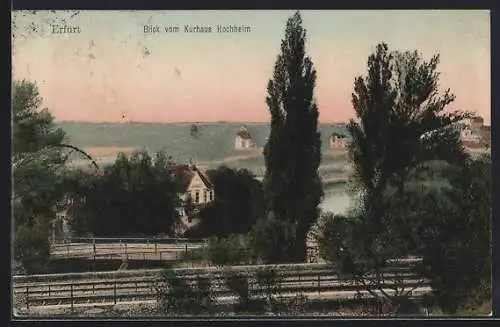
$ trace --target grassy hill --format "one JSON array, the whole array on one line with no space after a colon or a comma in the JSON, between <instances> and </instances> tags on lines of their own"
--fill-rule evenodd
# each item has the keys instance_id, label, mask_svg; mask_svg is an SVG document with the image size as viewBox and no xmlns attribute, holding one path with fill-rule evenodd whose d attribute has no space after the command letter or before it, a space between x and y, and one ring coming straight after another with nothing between
<instances>
[{"instance_id":1,"label":"grassy hill","mask_svg":"<svg viewBox=\"0 0 500 327\"><path fill-rule=\"evenodd\" d=\"M223 162L231 166L242 167L262 167L264 163L261 149L249 150L235 150L234 146L236 134L243 123L202 123L198 124L199 137L192 137L190 131L191 123L128 123L122 124L100 123L65 122L57 124L66 132L70 143L86 149L93 148L101 148L105 147L109 149L118 148L126 148L145 149L149 152L154 152L163 149L178 162L184 162L190 159L196 162L212 162L214 166ZM245 124L257 147L263 147L270 132L269 124L259 123L250 123ZM334 132L344 132L343 125L320 125L324 156L323 164L338 160L329 155L324 155L329 152L329 135ZM116 153L102 154L97 155L102 163L114 160Z\"/></svg>"}]
</instances>

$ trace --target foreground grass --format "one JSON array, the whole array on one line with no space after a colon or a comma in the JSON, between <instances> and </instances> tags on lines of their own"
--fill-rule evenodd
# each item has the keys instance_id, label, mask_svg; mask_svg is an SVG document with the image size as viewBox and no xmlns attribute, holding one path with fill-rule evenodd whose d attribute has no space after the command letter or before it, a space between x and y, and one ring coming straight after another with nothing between
<instances>
[{"instance_id":1,"label":"foreground grass","mask_svg":"<svg viewBox=\"0 0 500 327\"><path fill-rule=\"evenodd\" d=\"M213 318L258 316L262 317L277 316L294 317L299 316L322 317L320 316L331 317L391 316L391 314L375 314L364 306L356 303L352 300L338 301L323 300L308 301L299 306L275 312L268 311L259 313L247 311L235 311L232 304L220 306L211 314L186 314L170 313L163 311L154 304L140 304L126 305L122 304L97 307L88 307L62 308L58 310L46 310L40 309L16 316L22 318L36 317L37 318L52 318L56 319L61 318L77 319L88 318L113 318L134 319L149 318L147 319L162 318L198 318L209 317Z\"/></svg>"}]
</instances>

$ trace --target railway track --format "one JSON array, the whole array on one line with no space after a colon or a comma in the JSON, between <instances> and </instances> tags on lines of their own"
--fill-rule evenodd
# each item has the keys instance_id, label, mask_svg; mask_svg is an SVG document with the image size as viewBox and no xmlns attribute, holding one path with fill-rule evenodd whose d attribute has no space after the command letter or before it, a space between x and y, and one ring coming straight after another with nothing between
<instances>
[{"instance_id":1,"label":"railway track","mask_svg":"<svg viewBox=\"0 0 500 327\"><path fill-rule=\"evenodd\" d=\"M14 277L13 294L19 304L27 308L36 306L67 305L87 305L91 306L97 303L111 303L115 304L127 301L153 301L156 297L157 287L163 285L164 281L158 273L162 270L118 273L67 274L65 279L61 276L20 276ZM345 294L341 292L356 292L367 288L339 275L329 265L304 265L300 268L284 270L279 270L277 279L279 292L285 294L311 293L318 294ZM223 272L219 269L179 269L176 274L185 280L188 285L194 285L199 276L209 279L212 290L217 298L222 298L230 296L231 292L227 287ZM403 285L408 289L413 288L421 290L427 290L427 282L409 270L408 265L402 265L388 268L384 273L384 284L388 291L392 288ZM266 286L256 278L256 269L250 270L240 269L240 274L247 277L250 294L257 296L266 293Z\"/></svg>"}]
</instances>

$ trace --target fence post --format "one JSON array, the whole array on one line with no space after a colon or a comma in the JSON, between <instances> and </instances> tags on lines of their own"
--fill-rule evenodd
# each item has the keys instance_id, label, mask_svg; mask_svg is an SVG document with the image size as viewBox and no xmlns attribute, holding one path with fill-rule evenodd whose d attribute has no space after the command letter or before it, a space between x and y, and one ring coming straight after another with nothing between
<instances>
[{"instance_id":1,"label":"fence post","mask_svg":"<svg viewBox=\"0 0 500 327\"><path fill-rule=\"evenodd\" d=\"M116 283L116 278L114 281L114 304L118 303L117 302L117 293L116 286L117 288Z\"/></svg>"},{"instance_id":2,"label":"fence post","mask_svg":"<svg viewBox=\"0 0 500 327\"><path fill-rule=\"evenodd\" d=\"M128 254L127 249L127 243L125 243L125 254Z\"/></svg>"},{"instance_id":3,"label":"fence post","mask_svg":"<svg viewBox=\"0 0 500 327\"><path fill-rule=\"evenodd\" d=\"M321 275L318 275L318 293L319 295L321 291L320 290L320 279Z\"/></svg>"},{"instance_id":4,"label":"fence post","mask_svg":"<svg viewBox=\"0 0 500 327\"><path fill-rule=\"evenodd\" d=\"M188 247L187 242L185 245L185 257L187 257Z\"/></svg>"},{"instance_id":5,"label":"fence post","mask_svg":"<svg viewBox=\"0 0 500 327\"><path fill-rule=\"evenodd\" d=\"M70 296L71 306L71 310L73 310L74 306L74 302L73 304L74 300L73 289L73 284L70 284Z\"/></svg>"},{"instance_id":6,"label":"fence post","mask_svg":"<svg viewBox=\"0 0 500 327\"><path fill-rule=\"evenodd\" d=\"M155 255L157 252L157 245L156 241L154 245L155 249Z\"/></svg>"},{"instance_id":7,"label":"fence post","mask_svg":"<svg viewBox=\"0 0 500 327\"><path fill-rule=\"evenodd\" d=\"M161 262L162 259L162 252L159 252L159 256Z\"/></svg>"},{"instance_id":8,"label":"fence post","mask_svg":"<svg viewBox=\"0 0 500 327\"><path fill-rule=\"evenodd\" d=\"M26 308L29 309L29 285L26 285Z\"/></svg>"},{"instance_id":9,"label":"fence post","mask_svg":"<svg viewBox=\"0 0 500 327\"><path fill-rule=\"evenodd\" d=\"M51 292L51 287L49 286L51 286L49 283L48 288L48 294L50 298Z\"/></svg>"}]
</instances>

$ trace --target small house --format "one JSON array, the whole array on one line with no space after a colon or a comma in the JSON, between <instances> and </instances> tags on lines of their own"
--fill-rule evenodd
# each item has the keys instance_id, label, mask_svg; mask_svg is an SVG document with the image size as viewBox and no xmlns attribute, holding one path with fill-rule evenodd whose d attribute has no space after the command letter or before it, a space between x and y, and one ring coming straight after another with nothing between
<instances>
[{"instance_id":1,"label":"small house","mask_svg":"<svg viewBox=\"0 0 500 327\"><path fill-rule=\"evenodd\" d=\"M483 138L484 128L484 118L478 116L468 119L464 119L464 120L454 125L459 129L461 139L468 144L474 143L481 143Z\"/></svg>"},{"instance_id":2,"label":"small house","mask_svg":"<svg viewBox=\"0 0 500 327\"><path fill-rule=\"evenodd\" d=\"M249 149L254 147L254 143L252 138L249 132L246 128L247 127L242 127L236 135L235 142L235 149L238 150L245 149Z\"/></svg>"},{"instance_id":3,"label":"small house","mask_svg":"<svg viewBox=\"0 0 500 327\"><path fill-rule=\"evenodd\" d=\"M170 171L171 177L178 187L179 197L181 201L181 206L177 210L179 213L184 224L188 227L191 225L190 217L186 211L186 206L188 203L192 205L193 212L197 212L206 205L214 201L215 197L213 186L205 174L193 164L178 165L174 166Z\"/></svg>"},{"instance_id":4,"label":"small house","mask_svg":"<svg viewBox=\"0 0 500 327\"><path fill-rule=\"evenodd\" d=\"M340 134L336 133L332 133L332 134L329 139L330 143L330 148L336 150L345 150L347 146L347 141L345 135Z\"/></svg>"}]
</instances>

